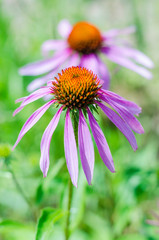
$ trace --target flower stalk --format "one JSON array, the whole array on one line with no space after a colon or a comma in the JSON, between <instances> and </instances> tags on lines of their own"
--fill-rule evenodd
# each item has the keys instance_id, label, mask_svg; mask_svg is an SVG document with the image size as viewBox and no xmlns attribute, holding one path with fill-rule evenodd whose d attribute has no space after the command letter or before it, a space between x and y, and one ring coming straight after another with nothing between
<instances>
[{"instance_id":1,"label":"flower stalk","mask_svg":"<svg viewBox=\"0 0 159 240\"><path fill-rule=\"evenodd\" d=\"M13 171L9 163L9 161L7 157L5 160L6 167L7 169L10 173L12 177L12 179L16 187L16 188L20 194L27 204L30 209L31 212L33 216L34 221L38 220L37 219L37 214L32 204L28 198L25 194L16 177L16 176Z\"/></svg>"}]
</instances>

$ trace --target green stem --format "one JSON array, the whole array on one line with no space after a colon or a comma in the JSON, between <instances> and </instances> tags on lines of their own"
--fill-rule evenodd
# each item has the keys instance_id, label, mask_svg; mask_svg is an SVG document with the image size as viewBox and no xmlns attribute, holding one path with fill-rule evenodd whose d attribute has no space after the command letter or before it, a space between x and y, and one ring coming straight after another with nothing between
<instances>
[{"instance_id":1,"label":"green stem","mask_svg":"<svg viewBox=\"0 0 159 240\"><path fill-rule=\"evenodd\" d=\"M71 178L69 178L68 187L68 201L67 210L68 212L66 221L65 236L65 240L68 240L69 238L69 232L70 218L71 210L70 212L71 208L72 199L73 191L73 186L71 180ZM78 113L73 112L72 115L73 125L75 137L77 148L78 146L78 118L76 114Z\"/></svg>"},{"instance_id":2,"label":"green stem","mask_svg":"<svg viewBox=\"0 0 159 240\"><path fill-rule=\"evenodd\" d=\"M37 215L32 205L32 204L23 191L13 171L11 167L7 164L6 165L6 166L9 172L11 173L13 181L16 187L20 194L23 198L29 207L33 215L34 220L36 221L37 219Z\"/></svg>"}]
</instances>

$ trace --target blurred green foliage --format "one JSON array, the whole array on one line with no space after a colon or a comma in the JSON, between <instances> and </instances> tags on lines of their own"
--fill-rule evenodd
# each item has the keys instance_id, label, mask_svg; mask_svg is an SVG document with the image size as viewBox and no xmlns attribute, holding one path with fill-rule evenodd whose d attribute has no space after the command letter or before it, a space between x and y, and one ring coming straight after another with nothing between
<instances>
[{"instance_id":1,"label":"blurred green foliage","mask_svg":"<svg viewBox=\"0 0 159 240\"><path fill-rule=\"evenodd\" d=\"M124 0L78 0L74 1L68 0L0 0L0 7L0 143L13 145L23 124L32 112L42 104L43 100L32 103L13 119L12 114L16 107L15 99L27 95L26 87L33 77L21 77L18 73L18 68L28 63L41 58L40 47L44 40L55 38L59 38L57 31L57 23L64 18L69 19L72 24L80 20L86 20L92 22L104 31L113 28L121 28L131 25L136 25L138 31L131 38L133 45L147 54L152 58L155 64L153 81L148 81L127 69L119 69L115 64L107 63L112 74L111 90L130 100L134 101L141 106L143 110L140 119L146 133L137 137L139 149L134 153L124 136L103 116L97 117L108 141L114 160L116 168L116 174L109 173L100 158L95 145L96 161L92 186L88 186L79 162L80 172L78 189L74 188L71 215L71 235L70 240L97 240L158 240L158 234L154 227L147 225L146 219L151 217L150 210L155 210L159 192L158 184L159 178L159 104L158 97L159 85L158 76L159 72L158 49L158 43L159 1L135 0L130 1ZM50 167L47 179L43 179L39 166L40 152L40 142L42 133L56 111L52 109L44 114L44 116L26 135L9 158L9 169L5 163L5 156L0 158L0 240L24 240L45 239L64 239L65 215L67 203L67 185L69 177L64 157L63 132L64 126L64 114L52 139L50 153ZM12 172L18 181L21 191L17 188ZM40 217L38 225L36 220ZM45 232L47 237L43 238Z\"/></svg>"}]
</instances>

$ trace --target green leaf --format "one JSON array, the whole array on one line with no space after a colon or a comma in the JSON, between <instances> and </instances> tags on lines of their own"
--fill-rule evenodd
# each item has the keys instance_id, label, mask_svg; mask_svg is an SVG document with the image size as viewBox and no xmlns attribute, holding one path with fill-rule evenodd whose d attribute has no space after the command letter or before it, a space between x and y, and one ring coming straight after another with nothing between
<instances>
[{"instance_id":1,"label":"green leaf","mask_svg":"<svg viewBox=\"0 0 159 240\"><path fill-rule=\"evenodd\" d=\"M52 233L54 223L56 222L64 216L66 214L60 209L46 208L42 210L42 213L40 217L38 222L36 236L36 240L47 240L49 235L51 231Z\"/></svg>"},{"instance_id":2,"label":"green leaf","mask_svg":"<svg viewBox=\"0 0 159 240\"><path fill-rule=\"evenodd\" d=\"M14 221L10 220L6 219L8 220L4 220L0 222L0 228L3 227L11 227L9 228L14 227L12 228L18 227L22 228L27 227L25 225L19 222Z\"/></svg>"},{"instance_id":3,"label":"green leaf","mask_svg":"<svg viewBox=\"0 0 159 240\"><path fill-rule=\"evenodd\" d=\"M28 239L33 240L35 235L35 229L33 224L31 223L26 223L28 222L23 223L16 221L8 219L7 219L0 221L0 240L2 236L2 240L4 235L4 239L19 240L26 240Z\"/></svg>"}]
</instances>

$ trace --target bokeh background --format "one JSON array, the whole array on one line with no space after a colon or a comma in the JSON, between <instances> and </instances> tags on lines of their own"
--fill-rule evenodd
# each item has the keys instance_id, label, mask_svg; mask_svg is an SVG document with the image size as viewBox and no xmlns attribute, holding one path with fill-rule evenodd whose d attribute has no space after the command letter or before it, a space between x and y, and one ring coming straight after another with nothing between
<instances>
[{"instance_id":1,"label":"bokeh background","mask_svg":"<svg viewBox=\"0 0 159 240\"><path fill-rule=\"evenodd\" d=\"M139 149L134 153L126 139L102 114L98 118L108 142L114 159L116 170L115 174L110 173L101 160L95 146L96 161L92 186L88 186L81 168L78 189L74 189L71 216L71 240L97 240L155 240L159 239L159 235L156 228L147 224L145 219L152 219L151 210L158 210L156 204L159 198L159 88L158 76L159 72L159 56L158 52L159 33L158 29L159 17L159 0L154 0L69 0L0 0L0 143L13 145L23 124L33 111L42 105L43 100L39 100L29 105L13 119L12 114L16 107L15 100L20 97L27 95L26 86L34 79L30 77L21 77L18 73L18 69L23 65L41 58L40 47L45 40L59 37L57 30L57 24L61 19L66 18L73 24L78 21L85 20L91 22L104 31L114 28L123 28L134 24L137 29L136 33L129 37L132 45L151 57L155 64L153 71L154 77L151 81L146 80L129 70L121 68L114 64L106 61L112 74L111 90L122 96L139 104L142 108L142 113L139 118L145 130L145 135L136 135ZM51 163L47 178L44 180L39 167L41 135L55 112L52 108L43 117L25 136L15 150L8 158L0 157L0 240L35 240L49 240L54 239L63 240L65 223L69 174L65 164L63 139L64 121L62 117L51 142L50 157ZM40 229L36 235L38 217L42 214ZM2 144L0 150L2 156Z\"/></svg>"}]
</instances>

